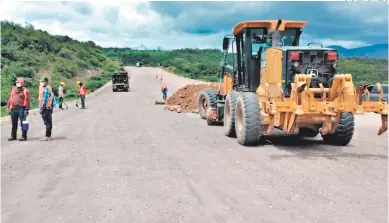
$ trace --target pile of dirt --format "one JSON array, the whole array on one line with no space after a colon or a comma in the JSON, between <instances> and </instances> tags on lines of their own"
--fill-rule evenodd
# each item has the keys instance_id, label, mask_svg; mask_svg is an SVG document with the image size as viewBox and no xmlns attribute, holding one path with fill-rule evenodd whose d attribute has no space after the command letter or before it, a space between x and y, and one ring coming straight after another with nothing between
<instances>
[{"instance_id":1,"label":"pile of dirt","mask_svg":"<svg viewBox=\"0 0 389 223\"><path fill-rule=\"evenodd\" d=\"M218 92L219 84L217 83L211 83L207 84L195 84L187 85L177 90L172 96L167 99L166 104L171 107L178 107L180 108L180 112L196 112L197 110L197 98L200 91L206 88L210 88L214 90L214 92Z\"/></svg>"}]
</instances>

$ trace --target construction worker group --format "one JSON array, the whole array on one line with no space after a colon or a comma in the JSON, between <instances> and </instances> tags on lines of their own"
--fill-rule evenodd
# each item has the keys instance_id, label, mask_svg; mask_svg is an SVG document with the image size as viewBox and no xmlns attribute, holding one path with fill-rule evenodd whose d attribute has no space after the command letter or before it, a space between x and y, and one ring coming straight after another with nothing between
<instances>
[{"instance_id":1,"label":"construction worker group","mask_svg":"<svg viewBox=\"0 0 389 223\"><path fill-rule=\"evenodd\" d=\"M20 120L20 123L22 134L18 141L27 141L28 122L26 120L30 110L30 90L25 86L25 82L23 78L20 77L15 80L15 86L11 90L7 105L7 109L10 115L12 127L11 130L11 136L7 141L12 141L17 140L17 135L18 123ZM55 93L50 85L47 77L42 77L39 82L38 97L38 109L46 129L45 137L40 141L51 141L52 130L53 126L52 115L57 103L56 96L58 95L59 109L63 110L64 99L66 95L65 82L60 82L57 95ZM85 85L79 81L77 81L78 88L77 94L81 100L81 109L85 109L85 99L87 91Z\"/></svg>"}]
</instances>

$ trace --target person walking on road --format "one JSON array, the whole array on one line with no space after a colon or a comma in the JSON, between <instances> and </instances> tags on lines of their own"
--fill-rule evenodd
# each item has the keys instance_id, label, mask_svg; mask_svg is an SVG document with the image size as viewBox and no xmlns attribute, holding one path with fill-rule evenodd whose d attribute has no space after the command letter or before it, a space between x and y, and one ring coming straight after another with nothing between
<instances>
[{"instance_id":1,"label":"person walking on road","mask_svg":"<svg viewBox=\"0 0 389 223\"><path fill-rule=\"evenodd\" d=\"M80 95L81 101L81 105L82 105L81 109L85 109L85 104L86 90L86 86L82 83L79 81L77 81L77 85L79 86L79 90L76 92Z\"/></svg>"},{"instance_id":2,"label":"person walking on road","mask_svg":"<svg viewBox=\"0 0 389 223\"><path fill-rule=\"evenodd\" d=\"M23 130L22 124L23 120L25 120L28 115L30 107L30 92L24 85L25 83L23 78L17 78L16 82L16 86L11 89L10 95L7 106L7 110L9 111L10 116L12 125L11 134L11 138L8 139L8 141L14 141L17 137L18 120L19 118L22 130L22 137L18 141L27 141L27 130Z\"/></svg>"},{"instance_id":3,"label":"person walking on road","mask_svg":"<svg viewBox=\"0 0 389 223\"><path fill-rule=\"evenodd\" d=\"M60 82L60 85L58 89L59 106L59 109L64 110L63 107L62 108L65 93L64 90L65 83L64 82Z\"/></svg>"},{"instance_id":4,"label":"person walking on road","mask_svg":"<svg viewBox=\"0 0 389 223\"><path fill-rule=\"evenodd\" d=\"M39 109L40 113L42 116L43 121L46 127L46 131L45 138L42 139L42 141L51 141L52 127L52 117L53 109L56 105L56 102L55 97L53 91L51 87L48 83L48 78L43 76L40 80L39 95Z\"/></svg>"},{"instance_id":5,"label":"person walking on road","mask_svg":"<svg viewBox=\"0 0 389 223\"><path fill-rule=\"evenodd\" d=\"M167 96L167 91L168 91L166 83L163 83L161 89L163 97L163 100L166 100Z\"/></svg>"}]
</instances>

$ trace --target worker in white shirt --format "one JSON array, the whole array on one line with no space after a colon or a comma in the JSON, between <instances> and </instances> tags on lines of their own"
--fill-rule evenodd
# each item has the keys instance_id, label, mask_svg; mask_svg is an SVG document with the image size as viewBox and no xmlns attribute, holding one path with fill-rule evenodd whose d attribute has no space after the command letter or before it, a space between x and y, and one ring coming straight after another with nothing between
<instances>
[{"instance_id":1,"label":"worker in white shirt","mask_svg":"<svg viewBox=\"0 0 389 223\"><path fill-rule=\"evenodd\" d=\"M60 82L60 85L58 89L59 105L59 109L64 110L62 106L63 102L63 99L65 95L64 92L64 88L65 84L64 82Z\"/></svg>"}]
</instances>

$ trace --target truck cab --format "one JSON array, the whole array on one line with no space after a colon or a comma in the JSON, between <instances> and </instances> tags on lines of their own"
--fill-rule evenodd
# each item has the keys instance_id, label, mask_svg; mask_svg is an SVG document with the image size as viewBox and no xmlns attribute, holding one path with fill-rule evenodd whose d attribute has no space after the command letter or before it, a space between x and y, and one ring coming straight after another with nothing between
<instances>
[{"instance_id":1,"label":"truck cab","mask_svg":"<svg viewBox=\"0 0 389 223\"><path fill-rule=\"evenodd\" d=\"M112 75L112 88L113 92L122 91L128 92L129 90L129 79L128 72L123 69L120 69Z\"/></svg>"}]
</instances>

